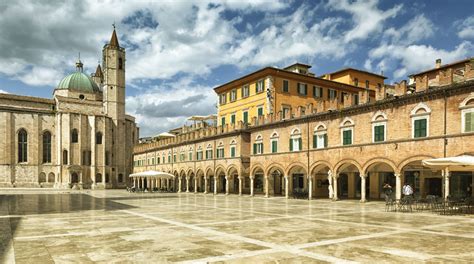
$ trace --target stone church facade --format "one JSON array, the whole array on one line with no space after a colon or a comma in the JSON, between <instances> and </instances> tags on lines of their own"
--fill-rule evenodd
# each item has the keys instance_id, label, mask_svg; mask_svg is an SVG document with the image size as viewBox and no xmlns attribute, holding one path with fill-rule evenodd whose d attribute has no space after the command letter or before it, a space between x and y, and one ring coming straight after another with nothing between
<instances>
[{"instance_id":1,"label":"stone church facade","mask_svg":"<svg viewBox=\"0 0 474 264\"><path fill-rule=\"evenodd\" d=\"M126 186L129 174L133 172L132 149L138 138L138 130L134 117L125 114L125 50L119 44L115 29L109 42L104 46L102 66L98 65L96 72L88 76L83 71L83 63L78 59L75 72L65 77L54 90L53 99L47 99L7 94L0 94L0 156L0 187L44 187L67 188L118 188Z\"/></svg>"}]
</instances>

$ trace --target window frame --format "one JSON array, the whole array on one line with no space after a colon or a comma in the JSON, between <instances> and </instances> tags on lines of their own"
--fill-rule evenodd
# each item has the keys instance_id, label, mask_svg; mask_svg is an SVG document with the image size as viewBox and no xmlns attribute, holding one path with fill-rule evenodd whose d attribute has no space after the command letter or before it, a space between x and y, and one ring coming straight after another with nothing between
<instances>
[{"instance_id":1,"label":"window frame","mask_svg":"<svg viewBox=\"0 0 474 264\"><path fill-rule=\"evenodd\" d=\"M246 84L242 86L242 90L241 94L242 98L246 98L250 96L250 89L248 84Z\"/></svg>"},{"instance_id":2,"label":"window frame","mask_svg":"<svg viewBox=\"0 0 474 264\"><path fill-rule=\"evenodd\" d=\"M17 135L17 146L18 150L17 161L19 163L27 163L28 161L28 133L26 129L22 128L18 130Z\"/></svg>"},{"instance_id":3,"label":"window frame","mask_svg":"<svg viewBox=\"0 0 474 264\"><path fill-rule=\"evenodd\" d=\"M256 89L256 94L263 93L265 90L265 80L263 79L261 79L257 81L255 85L256 85L255 91Z\"/></svg>"},{"instance_id":4,"label":"window frame","mask_svg":"<svg viewBox=\"0 0 474 264\"><path fill-rule=\"evenodd\" d=\"M466 131L466 114L469 114L474 115L474 106L470 107L472 108L467 108L462 110L461 113L461 125L462 133L470 133L474 132L474 129L473 130L469 131ZM474 124L472 122L471 125L474 128Z\"/></svg>"},{"instance_id":5,"label":"window frame","mask_svg":"<svg viewBox=\"0 0 474 264\"><path fill-rule=\"evenodd\" d=\"M231 90L230 95L230 102L235 102L237 99L237 88L236 90L235 88Z\"/></svg>"}]
</instances>

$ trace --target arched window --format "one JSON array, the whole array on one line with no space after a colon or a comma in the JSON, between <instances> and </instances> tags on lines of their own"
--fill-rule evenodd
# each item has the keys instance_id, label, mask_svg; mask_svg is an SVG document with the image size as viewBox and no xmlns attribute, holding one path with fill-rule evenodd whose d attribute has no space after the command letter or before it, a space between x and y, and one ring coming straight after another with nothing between
<instances>
[{"instance_id":1,"label":"arched window","mask_svg":"<svg viewBox=\"0 0 474 264\"><path fill-rule=\"evenodd\" d=\"M26 130L22 129L20 129L18 133L18 161L19 163L23 162L27 162L27 149L28 140L27 138L28 136Z\"/></svg>"},{"instance_id":2,"label":"arched window","mask_svg":"<svg viewBox=\"0 0 474 264\"><path fill-rule=\"evenodd\" d=\"M71 132L71 143L78 143L78 133L77 129L73 129Z\"/></svg>"},{"instance_id":3,"label":"arched window","mask_svg":"<svg viewBox=\"0 0 474 264\"><path fill-rule=\"evenodd\" d=\"M461 111L461 117L462 125L461 123L462 131L463 133L467 133L474 132L474 92L467 97L463 100L459 106L459 108Z\"/></svg>"},{"instance_id":4,"label":"arched window","mask_svg":"<svg viewBox=\"0 0 474 264\"><path fill-rule=\"evenodd\" d=\"M63 164L67 165L68 163L68 152L67 150L63 150Z\"/></svg>"},{"instance_id":5,"label":"arched window","mask_svg":"<svg viewBox=\"0 0 474 264\"><path fill-rule=\"evenodd\" d=\"M341 123L340 125L341 133L341 141L342 145L352 145L354 140L354 125L355 125L354 121L350 118L346 117Z\"/></svg>"},{"instance_id":6,"label":"arched window","mask_svg":"<svg viewBox=\"0 0 474 264\"><path fill-rule=\"evenodd\" d=\"M257 135L257 136L253 145L253 154L255 155L264 153L263 152L263 137L261 135Z\"/></svg>"},{"instance_id":7,"label":"arched window","mask_svg":"<svg viewBox=\"0 0 474 264\"><path fill-rule=\"evenodd\" d=\"M382 142L386 140L387 124L387 117L385 113L379 110L374 115L372 119L372 130L373 134L372 139L373 142Z\"/></svg>"},{"instance_id":8,"label":"arched window","mask_svg":"<svg viewBox=\"0 0 474 264\"><path fill-rule=\"evenodd\" d=\"M121 71L123 68L123 62L122 58L119 58L118 61L118 66Z\"/></svg>"},{"instance_id":9,"label":"arched window","mask_svg":"<svg viewBox=\"0 0 474 264\"><path fill-rule=\"evenodd\" d=\"M234 140L232 140L230 144L230 157L233 158L236 156L236 141Z\"/></svg>"},{"instance_id":10,"label":"arched window","mask_svg":"<svg viewBox=\"0 0 474 264\"><path fill-rule=\"evenodd\" d=\"M49 131L45 131L42 138L43 142L43 163L51 163L51 134Z\"/></svg>"},{"instance_id":11,"label":"arched window","mask_svg":"<svg viewBox=\"0 0 474 264\"><path fill-rule=\"evenodd\" d=\"M217 149L217 158L224 158L224 146L223 142L219 142Z\"/></svg>"},{"instance_id":12,"label":"arched window","mask_svg":"<svg viewBox=\"0 0 474 264\"><path fill-rule=\"evenodd\" d=\"M213 151L211 143L210 145L209 143L206 149L206 159L212 159L213 157Z\"/></svg>"},{"instance_id":13,"label":"arched window","mask_svg":"<svg viewBox=\"0 0 474 264\"><path fill-rule=\"evenodd\" d=\"M411 111L412 127L412 138L417 138L428 137L429 135L429 123L430 118L431 110L425 103L421 102Z\"/></svg>"},{"instance_id":14,"label":"arched window","mask_svg":"<svg viewBox=\"0 0 474 264\"><path fill-rule=\"evenodd\" d=\"M301 133L299 129L296 128L292 130L291 135L289 141L289 151L301 151L302 149L302 142Z\"/></svg>"},{"instance_id":15,"label":"arched window","mask_svg":"<svg viewBox=\"0 0 474 264\"><path fill-rule=\"evenodd\" d=\"M46 181L46 174L43 172L42 171L39 175L39 177L38 182L41 183L45 183Z\"/></svg>"},{"instance_id":16,"label":"arched window","mask_svg":"<svg viewBox=\"0 0 474 264\"><path fill-rule=\"evenodd\" d=\"M96 135L96 144L102 144L102 134L101 132L97 132Z\"/></svg>"},{"instance_id":17,"label":"arched window","mask_svg":"<svg viewBox=\"0 0 474 264\"><path fill-rule=\"evenodd\" d=\"M278 151L278 145L279 135L276 131L272 133L270 141L271 141L271 152L273 153L277 153Z\"/></svg>"},{"instance_id":18,"label":"arched window","mask_svg":"<svg viewBox=\"0 0 474 264\"><path fill-rule=\"evenodd\" d=\"M50 183L54 183L55 181L55 174L52 172L51 171L48 175L48 182Z\"/></svg>"},{"instance_id":19,"label":"arched window","mask_svg":"<svg viewBox=\"0 0 474 264\"><path fill-rule=\"evenodd\" d=\"M325 124L323 123L319 123L314 130L313 137L313 148L318 148L316 149L328 147L327 146L328 142L327 132L327 128Z\"/></svg>"},{"instance_id":20,"label":"arched window","mask_svg":"<svg viewBox=\"0 0 474 264\"><path fill-rule=\"evenodd\" d=\"M202 146L199 146L196 153L196 159L198 160L202 160L203 158L203 153Z\"/></svg>"}]
</instances>

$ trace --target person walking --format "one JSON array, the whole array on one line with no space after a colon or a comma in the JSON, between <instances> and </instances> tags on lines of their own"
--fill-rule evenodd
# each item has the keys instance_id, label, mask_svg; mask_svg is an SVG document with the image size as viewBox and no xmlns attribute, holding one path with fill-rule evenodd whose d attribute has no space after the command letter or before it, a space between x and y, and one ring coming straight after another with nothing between
<instances>
[{"instance_id":1,"label":"person walking","mask_svg":"<svg viewBox=\"0 0 474 264\"><path fill-rule=\"evenodd\" d=\"M383 186L383 191L385 195L385 200L388 201L392 193L392 187L389 183L385 182Z\"/></svg>"}]
</instances>

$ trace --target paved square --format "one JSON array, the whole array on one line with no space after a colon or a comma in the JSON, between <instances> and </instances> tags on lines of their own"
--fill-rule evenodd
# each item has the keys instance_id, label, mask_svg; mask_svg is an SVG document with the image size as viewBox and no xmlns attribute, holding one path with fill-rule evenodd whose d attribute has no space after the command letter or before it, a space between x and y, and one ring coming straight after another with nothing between
<instances>
[{"instance_id":1,"label":"paved square","mask_svg":"<svg viewBox=\"0 0 474 264\"><path fill-rule=\"evenodd\" d=\"M281 262L369 262L373 261L398 262L468 262L474 260L474 216L442 216L430 213L384 213L384 203L372 202L362 204L357 201L297 200L278 198L192 194L130 194L122 190L92 191L0 190L0 229L2 236L0 243L0 261L6 263L105 262L227 262L244 263Z\"/></svg>"}]
</instances>

